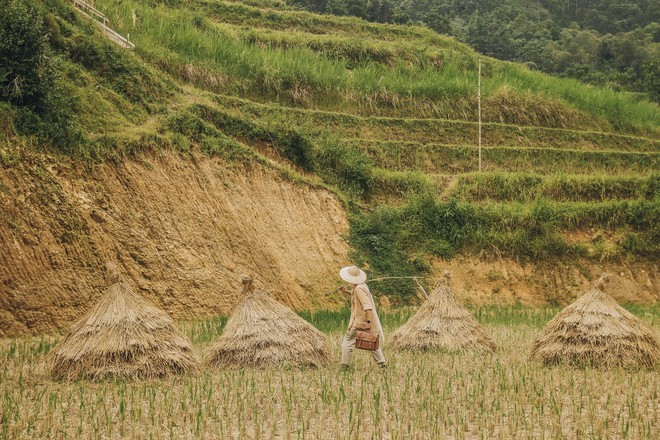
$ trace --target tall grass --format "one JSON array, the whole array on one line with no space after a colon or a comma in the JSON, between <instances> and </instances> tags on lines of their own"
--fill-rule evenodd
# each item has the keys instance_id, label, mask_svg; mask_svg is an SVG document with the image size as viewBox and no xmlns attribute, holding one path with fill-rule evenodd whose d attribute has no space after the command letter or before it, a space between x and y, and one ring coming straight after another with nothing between
<instances>
[{"instance_id":1,"label":"tall grass","mask_svg":"<svg viewBox=\"0 0 660 440\"><path fill-rule=\"evenodd\" d=\"M347 67L351 68L372 63L380 64L390 67L395 67L401 63L408 66L439 68L443 66L445 50L436 46L418 46L406 40L386 41L368 38L362 39L355 38L355 35L338 35L334 33L318 34L296 29L277 30L248 28L229 25L210 21L209 26L221 32L225 32L244 42L263 48L287 49L297 47L305 47L329 59L347 62ZM472 62L471 57L466 57L465 62Z\"/></svg>"},{"instance_id":2,"label":"tall grass","mask_svg":"<svg viewBox=\"0 0 660 440\"><path fill-rule=\"evenodd\" d=\"M623 252L654 257L659 255L657 219L660 215L660 202L656 200L611 201L598 203L580 202L550 202L544 199L538 199L530 203L460 203L453 199L448 202L438 202L432 193L411 197L408 203L398 207L382 206L372 212L357 214L352 218L350 229L350 242L356 249L360 262L367 262L376 273L410 276L426 272L429 268L428 259L433 256L448 258L459 252L465 252L524 258L542 259L587 255L589 251L584 243L577 243L565 238L566 232L593 229L619 230L631 234L625 241L616 245L618 252L609 252L609 257ZM388 292L394 294L406 294L414 291L410 286L393 286ZM637 234L643 235L642 242L637 239Z\"/></svg>"},{"instance_id":3,"label":"tall grass","mask_svg":"<svg viewBox=\"0 0 660 440\"><path fill-rule=\"evenodd\" d=\"M117 3L110 0L100 0L97 5L105 10L122 31L131 33L141 55L151 61L171 66L170 71L176 71L178 66L189 63L198 64L226 77L225 90L259 97L263 99L337 110L353 106L363 111L397 115L425 115L445 118L475 120L476 53L464 46L421 29L361 23L357 20L315 16L311 14L264 10L232 3L191 1L176 7L151 6L132 0ZM503 114L507 123L614 130L656 134L658 110L657 105L637 101L626 95L556 79L506 63L488 59L484 87L486 117L499 122ZM308 37L321 22L326 27L322 34L334 33L339 27L354 36L362 30L379 29L368 42L357 44L349 38L333 37ZM395 63L391 56L385 63L378 59L387 46L377 41L383 34L409 41L399 46L398 57L403 61ZM263 24L280 23L280 29L302 29L302 32L274 36L272 30L253 29L246 38L245 31L239 28L238 20L241 26ZM414 46L427 48L429 62L409 63L420 56ZM209 10L213 20L224 21L223 25L207 24L204 12ZM136 28L132 28L133 11L138 19ZM231 21L230 16L241 17Z\"/></svg>"},{"instance_id":4,"label":"tall grass","mask_svg":"<svg viewBox=\"0 0 660 440\"><path fill-rule=\"evenodd\" d=\"M382 168L374 168L372 173L374 182L370 196L383 199L386 201L405 198L412 194L417 194L429 192L436 189L445 187L451 180L451 176L432 176L416 171L394 171Z\"/></svg>"},{"instance_id":5,"label":"tall grass","mask_svg":"<svg viewBox=\"0 0 660 440\"><path fill-rule=\"evenodd\" d=\"M325 34L346 35L363 39L376 39L388 41L415 40L421 39L429 44L442 45L450 47L461 48L466 47L450 37L439 35L425 27L415 26L399 26L387 24L375 24L350 16L341 17L328 15L319 15L303 11L277 10L273 8L266 9L247 5L242 2L221 1L201 2L200 10L218 22L250 27L260 29L268 29L285 31L293 29L304 29L315 35Z\"/></svg>"},{"instance_id":6,"label":"tall grass","mask_svg":"<svg viewBox=\"0 0 660 440\"><path fill-rule=\"evenodd\" d=\"M660 119L660 107L648 101L640 101L631 94L616 92L608 88L585 85L575 80L549 76L511 63L503 63L498 80L520 90L527 90L534 93L553 97L569 103L577 109L588 112L593 115L605 117L609 122L614 130L629 131L636 125L640 125L644 130L655 131Z\"/></svg>"},{"instance_id":7,"label":"tall grass","mask_svg":"<svg viewBox=\"0 0 660 440\"><path fill-rule=\"evenodd\" d=\"M660 155L656 153L643 153L608 151L589 151L543 148L489 147L483 147L482 152L482 166L485 171L516 172L531 172L545 174L582 174L586 173L609 174L620 174L631 173L647 175L656 173L660 166ZM478 169L478 147L461 145L423 144L415 142L386 142L366 140L357 141L346 141L361 146L378 166L401 171L415 171L444 174L474 172Z\"/></svg>"},{"instance_id":8,"label":"tall grass","mask_svg":"<svg viewBox=\"0 0 660 440\"><path fill-rule=\"evenodd\" d=\"M375 117L362 117L350 114L315 110L285 107L278 105L264 104L229 96L218 95L214 98L220 105L238 111L246 116L274 121L294 121L300 125L330 127L343 137L376 140L401 140L431 143L477 145L477 124L468 121L409 118ZM537 127L522 127L509 124L487 123L483 125L483 143L487 146L504 146L562 148L573 150L607 150L645 152L657 152L660 148L660 142L654 139L608 133Z\"/></svg>"},{"instance_id":9,"label":"tall grass","mask_svg":"<svg viewBox=\"0 0 660 440\"><path fill-rule=\"evenodd\" d=\"M603 201L613 199L635 199L639 198L650 200L660 197L660 175L654 173L647 176L619 176L608 174L571 176L564 174L544 175L524 173L510 173L497 172L493 173L472 173L459 176L457 185L446 197L455 197L462 201L510 201L529 202L539 198L545 198L557 201Z\"/></svg>"}]
</instances>

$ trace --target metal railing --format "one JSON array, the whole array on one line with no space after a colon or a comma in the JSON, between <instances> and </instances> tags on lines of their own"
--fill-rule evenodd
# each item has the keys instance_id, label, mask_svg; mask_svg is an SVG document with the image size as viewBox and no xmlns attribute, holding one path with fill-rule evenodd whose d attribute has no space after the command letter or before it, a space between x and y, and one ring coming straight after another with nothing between
<instances>
[{"instance_id":1,"label":"metal railing","mask_svg":"<svg viewBox=\"0 0 660 440\"><path fill-rule=\"evenodd\" d=\"M119 45L127 49L131 50L135 48L135 44L129 41L129 35L126 37L122 36L109 26L109 21L106 16L92 5L83 0L72 0L75 8L81 13L92 19L94 23L98 26L107 38Z\"/></svg>"}]
</instances>

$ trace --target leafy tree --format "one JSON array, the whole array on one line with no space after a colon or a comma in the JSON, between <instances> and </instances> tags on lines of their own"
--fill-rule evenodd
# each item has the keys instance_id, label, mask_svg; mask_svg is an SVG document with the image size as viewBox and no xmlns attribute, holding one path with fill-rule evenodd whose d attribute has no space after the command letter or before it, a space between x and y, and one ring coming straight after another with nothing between
<instances>
[{"instance_id":1,"label":"leafy tree","mask_svg":"<svg viewBox=\"0 0 660 440\"><path fill-rule=\"evenodd\" d=\"M425 14L424 18L424 22L428 27L441 34L446 34L450 33L451 29L450 21L446 15L442 14L441 10L437 7L434 7Z\"/></svg>"},{"instance_id":2,"label":"leafy tree","mask_svg":"<svg viewBox=\"0 0 660 440\"><path fill-rule=\"evenodd\" d=\"M471 15L466 31L466 41L482 53L498 58L505 59L509 59L514 55L513 46L513 42L507 28L502 27L496 14L491 13L481 14L478 10Z\"/></svg>"},{"instance_id":3,"label":"leafy tree","mask_svg":"<svg viewBox=\"0 0 660 440\"><path fill-rule=\"evenodd\" d=\"M653 101L660 103L660 57L654 57L644 62L641 67L642 72L641 83L641 87L642 91L646 92Z\"/></svg>"},{"instance_id":4,"label":"leafy tree","mask_svg":"<svg viewBox=\"0 0 660 440\"><path fill-rule=\"evenodd\" d=\"M0 0L1 7L0 12L0 98L20 106L30 106L40 110L43 106L49 91L53 84L55 76L51 63L52 56L42 16L36 9L34 5L22 0Z\"/></svg>"},{"instance_id":5,"label":"leafy tree","mask_svg":"<svg viewBox=\"0 0 660 440\"><path fill-rule=\"evenodd\" d=\"M48 41L48 30L44 23L44 13L28 0L0 0L0 99L9 102L17 107L15 124L21 133L38 136L45 142L68 149L82 141L82 136L77 127L75 113L76 98L69 93L59 79L56 68L56 57Z\"/></svg>"},{"instance_id":6,"label":"leafy tree","mask_svg":"<svg viewBox=\"0 0 660 440\"><path fill-rule=\"evenodd\" d=\"M612 61L615 67L621 71L627 68L632 68L637 72L641 72L641 66L644 61L645 55L645 49L640 40L642 40L638 34L632 32L620 34L618 37L612 39L611 47L610 50L613 57Z\"/></svg>"},{"instance_id":7,"label":"leafy tree","mask_svg":"<svg viewBox=\"0 0 660 440\"><path fill-rule=\"evenodd\" d=\"M367 18L367 0L347 0L347 8L346 8L348 15L356 16L360 18Z\"/></svg>"}]
</instances>

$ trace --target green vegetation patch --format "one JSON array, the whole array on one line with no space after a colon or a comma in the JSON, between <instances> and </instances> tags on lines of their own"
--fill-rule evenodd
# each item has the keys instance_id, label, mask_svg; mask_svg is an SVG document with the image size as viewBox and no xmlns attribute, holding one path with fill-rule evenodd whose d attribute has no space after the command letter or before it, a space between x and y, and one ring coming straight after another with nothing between
<instances>
[{"instance_id":1,"label":"green vegetation patch","mask_svg":"<svg viewBox=\"0 0 660 440\"><path fill-rule=\"evenodd\" d=\"M603 201L613 199L643 199L652 200L660 197L660 175L656 173L645 176L619 176L610 174L569 176L564 174L554 175L546 175L523 173L510 173L497 172L493 173L474 173L458 176L458 183L449 196L455 197L462 201L510 201L529 202L541 197L557 201Z\"/></svg>"},{"instance_id":2,"label":"green vegetation patch","mask_svg":"<svg viewBox=\"0 0 660 440\"><path fill-rule=\"evenodd\" d=\"M613 201L598 203L574 202L554 203L544 199L537 199L530 203L494 203L478 204L462 202L453 199L448 202L438 201L434 195L423 194L412 197L407 204L398 207L384 206L368 213L355 214L351 220L350 241L357 251L358 261L369 263L373 271L379 274L410 276L426 272L430 268L429 261L432 256L448 258L459 252L466 251L521 258L543 259L564 256L587 256L587 247L569 242L562 234L566 232L592 228L614 230L625 230L646 234L644 238L652 240L647 246L641 247L640 237L634 234L625 239L634 242L620 244L625 251L658 257L660 232L656 221L660 213L660 202L647 200ZM411 292L412 287L402 283L387 293Z\"/></svg>"},{"instance_id":3,"label":"green vegetation patch","mask_svg":"<svg viewBox=\"0 0 660 440\"><path fill-rule=\"evenodd\" d=\"M645 153L613 151L590 151L544 148L484 147L482 151L482 166L485 171L529 172L547 174L556 174L613 173L620 174L629 172L641 174L654 174L660 167L660 153ZM349 142L361 146L378 166L400 171L409 170L430 173L464 173L478 170L478 148L474 146L458 145L426 144L414 142L398 142L363 140Z\"/></svg>"},{"instance_id":4,"label":"green vegetation patch","mask_svg":"<svg viewBox=\"0 0 660 440\"><path fill-rule=\"evenodd\" d=\"M226 112L203 105L194 105L191 109L200 119L212 125L214 129L243 140L248 144L254 145L265 144L274 149L285 159L303 171L316 173L328 183L336 186L356 197L365 197L373 188L372 161L361 148L340 142L331 136L320 137L311 135L306 131L287 125L266 125L246 120ZM191 130L185 134L193 135L196 130Z\"/></svg>"},{"instance_id":5,"label":"green vegetation patch","mask_svg":"<svg viewBox=\"0 0 660 440\"><path fill-rule=\"evenodd\" d=\"M287 107L279 105L266 104L224 95L217 95L213 98L218 104L235 110L249 117L264 119L271 121L293 121L302 126L325 127L346 138L370 139L376 141L388 141L401 140L431 143L476 145L478 138L478 125L472 121L460 120L379 117L363 117L353 114ZM498 123L484 123L482 129L483 146L494 146L538 147L575 150L606 150L644 152L660 152L660 143L657 139L623 135L617 133L574 130L515 125Z\"/></svg>"},{"instance_id":6,"label":"green vegetation patch","mask_svg":"<svg viewBox=\"0 0 660 440\"><path fill-rule=\"evenodd\" d=\"M180 71L188 64L201 67L224 79L213 90L257 98L261 100L339 111L350 108L364 114L378 114L390 116L426 116L440 118L476 120L475 102L477 54L466 46L434 34L426 29L369 24L359 20L251 7L233 2L213 2L191 1L179 7L155 7L133 0L118 3L107 0L98 0L97 5L105 11L122 32L131 34L138 45L138 53L155 64L165 66L168 73ZM485 115L488 121L521 124L531 123L552 127L609 130L652 135L657 132L658 106L603 88L590 87L530 71L520 66L484 59L484 91ZM394 64L377 59L381 40L396 40L398 62ZM352 35L352 39L323 37L307 38L307 34L335 34L339 29ZM356 45L354 36L364 30L374 31L370 41ZM279 22L279 30L297 30L286 37L273 35ZM419 48L427 48L421 62L409 62L420 59ZM245 35L244 25L253 27L252 36Z\"/></svg>"}]
</instances>

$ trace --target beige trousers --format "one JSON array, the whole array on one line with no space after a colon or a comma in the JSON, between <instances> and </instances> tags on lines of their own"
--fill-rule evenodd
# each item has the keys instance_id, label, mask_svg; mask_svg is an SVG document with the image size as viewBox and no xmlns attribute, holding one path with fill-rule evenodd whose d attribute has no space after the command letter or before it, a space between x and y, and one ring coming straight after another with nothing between
<instances>
[{"instance_id":1,"label":"beige trousers","mask_svg":"<svg viewBox=\"0 0 660 440\"><path fill-rule=\"evenodd\" d=\"M342 359L341 361L343 365L350 365L351 359L351 354L355 348L356 340L356 336L359 329L352 327L346 333L343 338L342 345ZM386 361L381 348L379 347L377 350L371 351L372 356L378 364L384 364Z\"/></svg>"}]
</instances>

